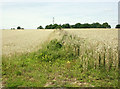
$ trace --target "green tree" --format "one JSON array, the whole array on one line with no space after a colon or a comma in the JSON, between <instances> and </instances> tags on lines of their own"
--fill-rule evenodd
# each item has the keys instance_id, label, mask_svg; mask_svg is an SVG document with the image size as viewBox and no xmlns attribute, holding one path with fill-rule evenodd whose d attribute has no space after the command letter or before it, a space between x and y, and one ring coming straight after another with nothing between
<instances>
[{"instance_id":1,"label":"green tree","mask_svg":"<svg viewBox=\"0 0 120 89\"><path fill-rule=\"evenodd\" d=\"M75 28L75 25L70 25L70 28Z\"/></svg>"},{"instance_id":2,"label":"green tree","mask_svg":"<svg viewBox=\"0 0 120 89\"><path fill-rule=\"evenodd\" d=\"M56 29L58 25L59 24L54 24L53 26L52 24L52 29Z\"/></svg>"},{"instance_id":3,"label":"green tree","mask_svg":"<svg viewBox=\"0 0 120 89\"><path fill-rule=\"evenodd\" d=\"M77 23L73 26L76 28L80 28L81 26L81 24L79 23Z\"/></svg>"},{"instance_id":4,"label":"green tree","mask_svg":"<svg viewBox=\"0 0 120 89\"><path fill-rule=\"evenodd\" d=\"M102 24L101 24L97 22L95 23L90 24L86 23L82 24L81 23L77 23L74 25L70 25L69 23L65 24L59 26L58 24L54 24L54 25L51 24L46 26L45 29L56 29L60 27L61 26L61 28L111 28L111 26L106 22Z\"/></svg>"},{"instance_id":5,"label":"green tree","mask_svg":"<svg viewBox=\"0 0 120 89\"><path fill-rule=\"evenodd\" d=\"M36 29L45 29L41 26L40 26Z\"/></svg>"},{"instance_id":6,"label":"green tree","mask_svg":"<svg viewBox=\"0 0 120 89\"><path fill-rule=\"evenodd\" d=\"M49 26L47 25L46 24L45 29L49 29Z\"/></svg>"},{"instance_id":7,"label":"green tree","mask_svg":"<svg viewBox=\"0 0 120 89\"><path fill-rule=\"evenodd\" d=\"M106 22L102 24L102 28L111 28L111 26Z\"/></svg>"},{"instance_id":8,"label":"green tree","mask_svg":"<svg viewBox=\"0 0 120 89\"><path fill-rule=\"evenodd\" d=\"M85 24L81 24L80 27L81 28L90 28L92 26L90 24L86 23Z\"/></svg>"},{"instance_id":9,"label":"green tree","mask_svg":"<svg viewBox=\"0 0 120 89\"><path fill-rule=\"evenodd\" d=\"M20 25L19 27L18 25L17 29L21 29Z\"/></svg>"},{"instance_id":10,"label":"green tree","mask_svg":"<svg viewBox=\"0 0 120 89\"><path fill-rule=\"evenodd\" d=\"M62 29L61 25L59 25L55 28L61 30Z\"/></svg>"},{"instance_id":11,"label":"green tree","mask_svg":"<svg viewBox=\"0 0 120 89\"><path fill-rule=\"evenodd\" d=\"M64 24L63 23L62 28L70 28L71 27L70 24L66 23L68 24Z\"/></svg>"},{"instance_id":12,"label":"green tree","mask_svg":"<svg viewBox=\"0 0 120 89\"><path fill-rule=\"evenodd\" d=\"M44 28L47 29L53 29L53 25L51 24L49 25L48 25Z\"/></svg>"},{"instance_id":13,"label":"green tree","mask_svg":"<svg viewBox=\"0 0 120 89\"><path fill-rule=\"evenodd\" d=\"M47 29L56 29L58 25L59 24L53 24L55 25L49 24L51 25L48 25L44 28Z\"/></svg>"},{"instance_id":14,"label":"green tree","mask_svg":"<svg viewBox=\"0 0 120 89\"><path fill-rule=\"evenodd\" d=\"M91 28L102 28L102 25L100 23L96 22L96 23L91 24Z\"/></svg>"},{"instance_id":15,"label":"green tree","mask_svg":"<svg viewBox=\"0 0 120 89\"><path fill-rule=\"evenodd\" d=\"M115 26L117 27L115 28L120 28L120 24L119 24Z\"/></svg>"}]
</instances>

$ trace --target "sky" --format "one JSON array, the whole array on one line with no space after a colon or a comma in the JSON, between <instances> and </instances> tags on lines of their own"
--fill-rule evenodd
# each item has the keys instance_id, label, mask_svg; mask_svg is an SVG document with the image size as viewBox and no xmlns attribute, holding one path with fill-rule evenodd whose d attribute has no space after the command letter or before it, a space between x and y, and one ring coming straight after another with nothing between
<instances>
[{"instance_id":1,"label":"sky","mask_svg":"<svg viewBox=\"0 0 120 89\"><path fill-rule=\"evenodd\" d=\"M29 2L22 0L23 1L17 0L3 0L5 1L0 1L0 9L1 7L0 14L1 24L0 29L6 29L15 28L18 26L20 26L26 29L35 29L39 26L41 25L44 27L49 24L52 24L53 18L54 16L55 20L55 23L59 24L63 24L68 23L72 25L72 24L79 23L90 23L97 22L101 23L108 22L112 27L113 29L118 23L118 2L117 0L113 2L112 0L109 0L109 2L106 0L100 2L93 0L89 1L89 2L86 0L84 2L82 1L76 1L72 0L68 1L66 0L66 2L61 0L60 2L53 0L49 1L47 0L43 1L45 2L33 0L35 1L30 0Z\"/></svg>"}]
</instances>

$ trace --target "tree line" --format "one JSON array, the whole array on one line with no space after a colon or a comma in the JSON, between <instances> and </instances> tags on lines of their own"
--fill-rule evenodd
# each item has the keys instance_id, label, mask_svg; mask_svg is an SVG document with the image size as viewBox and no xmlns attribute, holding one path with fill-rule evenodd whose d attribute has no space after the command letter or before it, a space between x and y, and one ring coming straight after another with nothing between
<instances>
[{"instance_id":1,"label":"tree line","mask_svg":"<svg viewBox=\"0 0 120 89\"><path fill-rule=\"evenodd\" d=\"M68 23L61 25L62 24L57 25L59 24L54 24L46 25L45 28L43 28L40 24L40 26L36 28L38 29L56 29L69 28L111 28L111 26L106 22L102 24L101 24L97 22L97 23L88 24L88 23L83 24L79 23L77 23L73 25L71 25ZM120 24L117 24L115 28L120 28ZM19 31L19 29L23 29L25 28L21 28L19 25L17 28ZM15 30L15 28L11 28L11 30Z\"/></svg>"},{"instance_id":2,"label":"tree line","mask_svg":"<svg viewBox=\"0 0 120 89\"><path fill-rule=\"evenodd\" d=\"M96 23L92 23L92 24L87 23L81 24L82 23L77 23L73 25L71 25L68 23L61 25L62 24L57 25L59 24L53 24L47 25L46 24L45 29L54 29L65 28L111 28L111 26L106 22L102 24L101 24L97 22ZM44 29L42 26L40 26L36 29Z\"/></svg>"}]
</instances>

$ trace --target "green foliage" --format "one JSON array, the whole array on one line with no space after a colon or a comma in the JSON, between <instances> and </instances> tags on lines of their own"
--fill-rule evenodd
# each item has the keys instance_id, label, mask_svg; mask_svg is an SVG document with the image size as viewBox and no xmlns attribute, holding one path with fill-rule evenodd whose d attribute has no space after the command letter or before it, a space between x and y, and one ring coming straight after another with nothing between
<instances>
[{"instance_id":1,"label":"green foliage","mask_svg":"<svg viewBox=\"0 0 120 89\"><path fill-rule=\"evenodd\" d=\"M57 29L59 25L60 28L61 26L62 25L54 24L55 25L50 24L51 25L48 25L44 28L47 29Z\"/></svg>"},{"instance_id":2,"label":"green foliage","mask_svg":"<svg viewBox=\"0 0 120 89\"><path fill-rule=\"evenodd\" d=\"M36 29L45 29L41 26L40 26Z\"/></svg>"},{"instance_id":3,"label":"green foliage","mask_svg":"<svg viewBox=\"0 0 120 89\"><path fill-rule=\"evenodd\" d=\"M51 41L50 42L47 46L47 49L56 50L60 49L62 47L62 43L61 43L56 39Z\"/></svg>"},{"instance_id":4,"label":"green foliage","mask_svg":"<svg viewBox=\"0 0 120 89\"><path fill-rule=\"evenodd\" d=\"M86 23L84 24L83 24L79 27L82 28L92 28L92 26L90 24Z\"/></svg>"},{"instance_id":5,"label":"green foliage","mask_svg":"<svg viewBox=\"0 0 120 89\"><path fill-rule=\"evenodd\" d=\"M81 26L81 24L80 23L76 23L75 26L75 28L80 28Z\"/></svg>"},{"instance_id":6,"label":"green foliage","mask_svg":"<svg viewBox=\"0 0 120 89\"><path fill-rule=\"evenodd\" d=\"M59 25L55 28L61 30L63 28L61 27L63 26Z\"/></svg>"},{"instance_id":7,"label":"green foliage","mask_svg":"<svg viewBox=\"0 0 120 89\"><path fill-rule=\"evenodd\" d=\"M62 28L70 28L70 24L66 23L68 24L64 24L63 23Z\"/></svg>"},{"instance_id":8,"label":"green foliage","mask_svg":"<svg viewBox=\"0 0 120 89\"><path fill-rule=\"evenodd\" d=\"M119 24L115 26L117 27L115 28L120 28L120 24Z\"/></svg>"},{"instance_id":9,"label":"green foliage","mask_svg":"<svg viewBox=\"0 0 120 89\"><path fill-rule=\"evenodd\" d=\"M17 29L21 29L24 30L24 28L22 28L19 26L18 25ZM11 28L11 30L15 30L15 28Z\"/></svg>"},{"instance_id":10,"label":"green foliage","mask_svg":"<svg viewBox=\"0 0 120 89\"><path fill-rule=\"evenodd\" d=\"M102 24L102 28L111 28L111 26L106 22Z\"/></svg>"},{"instance_id":11,"label":"green foliage","mask_svg":"<svg viewBox=\"0 0 120 89\"><path fill-rule=\"evenodd\" d=\"M21 75L21 71L16 71L16 75Z\"/></svg>"},{"instance_id":12,"label":"green foliage","mask_svg":"<svg viewBox=\"0 0 120 89\"><path fill-rule=\"evenodd\" d=\"M95 23L91 23L93 24L85 23L84 24L78 23L74 24L76 25L71 25L68 23L61 25L56 24L52 25L52 24L46 26L45 29L55 29L68 28L111 28L111 26L106 22L102 24L101 24L97 22Z\"/></svg>"},{"instance_id":13,"label":"green foliage","mask_svg":"<svg viewBox=\"0 0 120 89\"><path fill-rule=\"evenodd\" d=\"M15 88L21 85L23 85L24 81L21 80L23 79L17 78L16 79L12 80L14 79L8 79L7 84L9 84L5 87L12 87L13 89L17 89ZM11 84L11 82L12 82L12 83Z\"/></svg>"},{"instance_id":14,"label":"green foliage","mask_svg":"<svg viewBox=\"0 0 120 89\"><path fill-rule=\"evenodd\" d=\"M64 44L63 44L61 40L59 42L56 38L55 40L50 41L50 43L48 43L44 49L45 50L40 50L41 54L40 52L40 55L38 55L38 59L40 59L42 61L51 62L49 61L53 62L59 59L62 60L72 60L75 56L73 51L70 51L73 49L66 49Z\"/></svg>"},{"instance_id":15,"label":"green foliage","mask_svg":"<svg viewBox=\"0 0 120 89\"><path fill-rule=\"evenodd\" d=\"M100 23L96 22L97 23L92 23L91 26L91 28L102 28L102 25Z\"/></svg>"},{"instance_id":16,"label":"green foliage","mask_svg":"<svg viewBox=\"0 0 120 89\"><path fill-rule=\"evenodd\" d=\"M21 29L20 25L19 27L18 25L17 29Z\"/></svg>"}]
</instances>

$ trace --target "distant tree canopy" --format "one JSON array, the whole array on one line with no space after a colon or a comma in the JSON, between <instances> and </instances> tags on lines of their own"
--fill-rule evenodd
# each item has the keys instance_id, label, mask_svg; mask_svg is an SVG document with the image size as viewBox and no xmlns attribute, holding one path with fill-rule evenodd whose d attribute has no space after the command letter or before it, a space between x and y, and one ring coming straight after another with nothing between
<instances>
[{"instance_id":1,"label":"distant tree canopy","mask_svg":"<svg viewBox=\"0 0 120 89\"><path fill-rule=\"evenodd\" d=\"M55 28L61 30L62 29L61 25L59 25Z\"/></svg>"},{"instance_id":2,"label":"distant tree canopy","mask_svg":"<svg viewBox=\"0 0 120 89\"><path fill-rule=\"evenodd\" d=\"M48 25L44 28L47 29L57 29L58 27L61 28L61 25L55 24L54 25L50 24L51 25Z\"/></svg>"},{"instance_id":3,"label":"distant tree canopy","mask_svg":"<svg viewBox=\"0 0 120 89\"><path fill-rule=\"evenodd\" d=\"M71 25L68 23L62 25L60 24L61 25L56 24L52 24L48 25L45 26L45 29L52 29L65 28L111 28L111 26L106 22L102 24L101 24L97 22L96 23L92 23L92 24L87 23L81 24L82 23L77 23L73 25ZM41 29L39 28L43 29L42 26L37 28Z\"/></svg>"},{"instance_id":4,"label":"distant tree canopy","mask_svg":"<svg viewBox=\"0 0 120 89\"><path fill-rule=\"evenodd\" d=\"M120 28L120 24L119 24L115 26L117 27L115 28Z\"/></svg>"},{"instance_id":5,"label":"distant tree canopy","mask_svg":"<svg viewBox=\"0 0 120 89\"><path fill-rule=\"evenodd\" d=\"M19 26L17 27L18 31L20 29L24 30L24 28L22 28Z\"/></svg>"},{"instance_id":6,"label":"distant tree canopy","mask_svg":"<svg viewBox=\"0 0 120 89\"><path fill-rule=\"evenodd\" d=\"M64 24L63 23L62 28L71 28L70 24L66 23L68 24Z\"/></svg>"},{"instance_id":7,"label":"distant tree canopy","mask_svg":"<svg viewBox=\"0 0 120 89\"><path fill-rule=\"evenodd\" d=\"M18 25L17 29L21 29L20 25L19 27Z\"/></svg>"},{"instance_id":8,"label":"distant tree canopy","mask_svg":"<svg viewBox=\"0 0 120 89\"><path fill-rule=\"evenodd\" d=\"M111 26L106 22L102 24L102 28L111 28Z\"/></svg>"},{"instance_id":9,"label":"distant tree canopy","mask_svg":"<svg viewBox=\"0 0 120 89\"><path fill-rule=\"evenodd\" d=\"M45 29L41 26L40 26L36 29Z\"/></svg>"},{"instance_id":10,"label":"distant tree canopy","mask_svg":"<svg viewBox=\"0 0 120 89\"><path fill-rule=\"evenodd\" d=\"M15 30L15 28L11 28L11 30Z\"/></svg>"},{"instance_id":11,"label":"distant tree canopy","mask_svg":"<svg viewBox=\"0 0 120 89\"><path fill-rule=\"evenodd\" d=\"M70 27L72 28L80 28L81 27L81 23L77 23L74 25Z\"/></svg>"}]
</instances>

